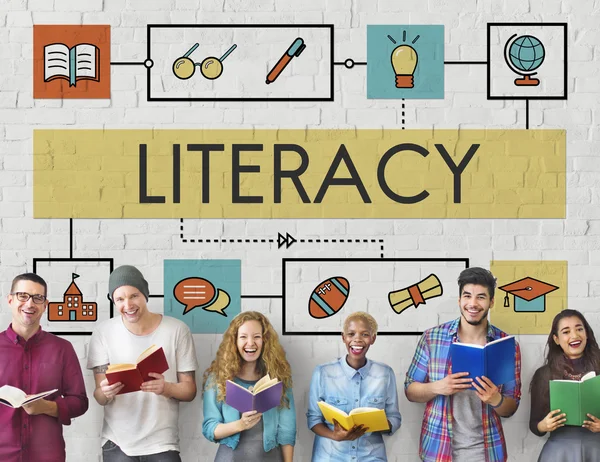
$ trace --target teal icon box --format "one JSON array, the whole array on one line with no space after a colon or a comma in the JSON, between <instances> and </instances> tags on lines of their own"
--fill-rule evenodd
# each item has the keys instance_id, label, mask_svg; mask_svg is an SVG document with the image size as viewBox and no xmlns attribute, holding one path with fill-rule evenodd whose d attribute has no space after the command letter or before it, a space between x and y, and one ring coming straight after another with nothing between
<instances>
[{"instance_id":1,"label":"teal icon box","mask_svg":"<svg viewBox=\"0 0 600 462\"><path fill-rule=\"evenodd\" d=\"M444 99L444 25L367 25L367 99ZM395 49L402 45L407 45L412 47L417 56L417 63L413 75L413 88L396 88L396 72L392 64L392 56Z\"/></svg>"},{"instance_id":2,"label":"teal icon box","mask_svg":"<svg viewBox=\"0 0 600 462\"><path fill-rule=\"evenodd\" d=\"M164 260L164 314L178 319L187 324L192 333L224 333L233 318L241 312L241 260L185 260ZM219 290L227 295L220 294L222 298L229 296L230 301L227 307L219 311L210 311L220 304ZM193 278L189 283L190 288L181 287L178 291L179 297L175 296L175 288L180 282ZM210 300L205 301L193 291L206 292ZM185 290L191 297L185 301L182 294ZM204 283L208 287L202 288L197 288ZM186 313L186 305L189 309ZM199 282L196 278L203 280Z\"/></svg>"}]
</instances>

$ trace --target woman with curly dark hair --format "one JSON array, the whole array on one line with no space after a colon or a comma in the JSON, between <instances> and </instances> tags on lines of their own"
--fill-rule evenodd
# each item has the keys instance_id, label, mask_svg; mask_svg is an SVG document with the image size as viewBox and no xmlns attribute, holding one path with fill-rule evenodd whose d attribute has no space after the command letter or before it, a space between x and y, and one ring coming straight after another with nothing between
<instances>
[{"instance_id":1,"label":"woman with curly dark hair","mask_svg":"<svg viewBox=\"0 0 600 462\"><path fill-rule=\"evenodd\" d=\"M555 315L547 342L547 353L544 365L535 372L530 387L531 397L530 430L540 437L550 432L550 437L546 442L537 462L600 462L600 419L588 413L582 427L565 426L566 415L558 409L550 410L549 387L549 380L580 380L582 376L591 371L600 374L600 350L592 329L583 315L576 310L566 309Z\"/></svg>"}]
</instances>

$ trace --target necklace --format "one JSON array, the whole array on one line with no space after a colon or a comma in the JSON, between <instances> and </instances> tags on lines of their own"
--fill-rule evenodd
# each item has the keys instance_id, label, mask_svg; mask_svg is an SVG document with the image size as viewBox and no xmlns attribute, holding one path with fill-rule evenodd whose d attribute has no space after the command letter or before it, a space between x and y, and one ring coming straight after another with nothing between
<instances>
[{"instance_id":1,"label":"necklace","mask_svg":"<svg viewBox=\"0 0 600 462\"><path fill-rule=\"evenodd\" d=\"M564 372L564 378L566 379L579 381L582 377L584 374L583 373L573 374L569 372L565 369Z\"/></svg>"}]
</instances>

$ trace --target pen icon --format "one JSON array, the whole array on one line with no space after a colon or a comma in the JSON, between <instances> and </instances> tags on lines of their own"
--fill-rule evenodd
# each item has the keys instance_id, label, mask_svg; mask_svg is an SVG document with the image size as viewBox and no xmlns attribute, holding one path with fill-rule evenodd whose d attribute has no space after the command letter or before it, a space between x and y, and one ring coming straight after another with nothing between
<instances>
[{"instance_id":1,"label":"pen icon","mask_svg":"<svg viewBox=\"0 0 600 462\"><path fill-rule=\"evenodd\" d=\"M281 57L274 67L268 74L266 78L266 85L274 82L289 63L293 57L299 57L306 47L302 38L298 37L291 45Z\"/></svg>"}]
</instances>

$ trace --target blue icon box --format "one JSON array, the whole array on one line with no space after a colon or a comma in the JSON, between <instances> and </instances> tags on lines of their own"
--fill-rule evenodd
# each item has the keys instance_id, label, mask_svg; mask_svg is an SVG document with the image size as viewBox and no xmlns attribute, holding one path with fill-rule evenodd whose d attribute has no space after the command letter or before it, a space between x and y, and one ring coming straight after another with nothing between
<instances>
[{"instance_id":1,"label":"blue icon box","mask_svg":"<svg viewBox=\"0 0 600 462\"><path fill-rule=\"evenodd\" d=\"M444 25L367 25L367 99L444 99Z\"/></svg>"}]
</instances>

